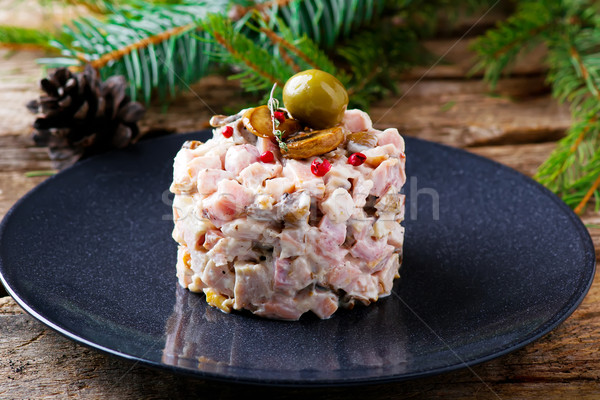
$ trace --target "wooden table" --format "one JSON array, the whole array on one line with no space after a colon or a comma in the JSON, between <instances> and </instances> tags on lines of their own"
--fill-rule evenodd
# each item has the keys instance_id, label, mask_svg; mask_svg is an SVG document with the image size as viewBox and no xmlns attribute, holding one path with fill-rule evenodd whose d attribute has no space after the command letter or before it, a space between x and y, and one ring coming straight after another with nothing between
<instances>
[{"instance_id":1,"label":"wooden table","mask_svg":"<svg viewBox=\"0 0 600 400\"><path fill-rule=\"evenodd\" d=\"M309 397L345 398L352 396L375 398L404 397L416 399L438 397L450 399L474 398L591 399L600 395L600 291L598 277L584 302L567 321L545 337L513 353L475 367L439 376L409 382L344 389L287 390L237 386L200 381L154 370L101 354L66 339L24 313L10 297L0 297L0 398L63 398L67 397L132 399L145 398L184 398L189 394L237 398L241 395L276 395L284 398ZM502 81L496 94L490 97L487 86L477 79L463 79L472 62L472 55L467 50L468 41L439 40L425 43L434 53L441 54L452 48L447 58L452 64L441 64L432 69L417 68L405 75L400 85L404 94L386 99L374 105L370 112L378 128L396 126L403 133L459 147L493 159L531 176L554 148L555 142L570 125L569 110L550 99L538 60L544 55L542 49L517 66L514 77ZM24 194L45 178L25 178L25 171L51 168L44 149L33 148L29 136L33 118L24 110L23 103L37 95L36 81L42 74L33 61L38 53L20 53L0 64L0 217ZM143 124L143 130L181 132L204 128L211 113L191 92L178 98L166 115L151 107ZM219 112L224 104L239 102L240 92L236 84L219 77L209 77L193 88L213 110ZM600 214L589 212L582 217L586 224L599 224ZM600 229L590 229L597 249L600 239Z\"/></svg>"}]
</instances>

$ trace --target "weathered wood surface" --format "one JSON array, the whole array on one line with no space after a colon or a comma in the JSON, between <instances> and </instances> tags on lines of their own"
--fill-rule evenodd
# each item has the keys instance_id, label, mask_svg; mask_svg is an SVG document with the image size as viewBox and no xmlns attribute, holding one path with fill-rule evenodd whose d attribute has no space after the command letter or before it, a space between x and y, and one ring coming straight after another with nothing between
<instances>
[{"instance_id":1,"label":"weathered wood surface","mask_svg":"<svg viewBox=\"0 0 600 400\"><path fill-rule=\"evenodd\" d=\"M511 354L475 367L439 376L403 383L344 389L287 390L244 387L206 382L153 370L101 354L67 340L27 315L8 297L0 298L0 398L116 398L121 399L209 397L238 398L242 396L277 396L283 398L306 397L340 399L349 397L372 398L404 397L418 399L441 397L451 399L475 398L480 399L515 398L548 399L570 398L595 399L600 392L600 286L596 281L583 303L569 319L546 337ZM520 76L502 81L497 92L491 97L486 86L477 80L459 79L469 67L467 47L461 41L448 55L459 62L454 65L439 65L430 70L411 71L400 85L405 94L376 103L370 112L379 127L396 126L408 134L460 147L510 166L531 176L555 146L554 142L570 124L568 110L551 99L541 77L534 74L541 68L525 63ZM21 105L36 95L35 82L41 73L32 61L37 55L22 53L0 64L0 217L26 192L45 178L25 178L25 171L51 168L45 152L32 146L29 137L32 118ZM224 104L241 103L239 88L219 77L209 77L175 102L166 115L151 107L143 124L144 131L160 130L181 132L204 128L213 111L220 112ZM454 42L440 41L427 44L442 55ZM600 224L600 214L589 211L583 218L587 224ZM600 229L590 228L596 248L600 248ZM428 72L425 79L420 79L424 72Z\"/></svg>"}]
</instances>

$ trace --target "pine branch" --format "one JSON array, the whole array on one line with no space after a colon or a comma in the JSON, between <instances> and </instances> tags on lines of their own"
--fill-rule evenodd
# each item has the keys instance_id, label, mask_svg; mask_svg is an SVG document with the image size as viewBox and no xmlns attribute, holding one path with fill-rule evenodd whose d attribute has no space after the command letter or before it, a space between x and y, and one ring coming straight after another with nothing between
<instances>
[{"instance_id":1,"label":"pine branch","mask_svg":"<svg viewBox=\"0 0 600 400\"><path fill-rule=\"evenodd\" d=\"M501 76L521 52L535 46L549 29L555 24L560 17L552 13L553 8L551 3L555 3L555 0L543 0L538 2L525 1L520 2L516 13L476 40L472 47L480 56L480 61L472 71L485 70L484 78L494 87Z\"/></svg>"},{"instance_id":2,"label":"pine branch","mask_svg":"<svg viewBox=\"0 0 600 400\"><path fill-rule=\"evenodd\" d=\"M45 32L34 29L11 26L0 26L0 47L15 50L54 50L48 43L52 40L54 40L54 35L50 33Z\"/></svg>"},{"instance_id":3,"label":"pine branch","mask_svg":"<svg viewBox=\"0 0 600 400\"><path fill-rule=\"evenodd\" d=\"M287 79L293 72L289 65L274 57L264 48L255 43L249 38L235 30L232 22L225 16L218 14L211 14L203 23L202 28L213 37L218 44L222 46L224 52L214 54L223 64L234 65L242 70L231 78L240 80L245 90L254 91L266 90L276 83L282 88Z\"/></svg>"},{"instance_id":4,"label":"pine branch","mask_svg":"<svg viewBox=\"0 0 600 400\"><path fill-rule=\"evenodd\" d=\"M516 14L478 40L475 48L482 57L480 66L486 69L485 76L491 83L495 82L522 49L541 42L548 48L547 62L549 67L547 80L552 86L552 95L560 101L569 103L574 123L549 157L540 167L535 177L543 184L562 197L564 201L580 213L592 196L600 199L598 190L600 171L600 123L597 116L600 111L600 22L598 15L598 6L592 2L563 0L557 1L544 0L539 2L529 1L521 2Z\"/></svg>"},{"instance_id":5,"label":"pine branch","mask_svg":"<svg viewBox=\"0 0 600 400\"><path fill-rule=\"evenodd\" d=\"M207 36L195 30L209 12L222 12L228 4L226 0L206 2L200 1L188 1L181 4L153 4L136 0L127 0L131 5L118 7L107 5L111 12L105 19L83 18L73 21L73 27L66 26L63 31L71 39L70 43L56 41L52 43L62 52L63 58L39 60L51 67L72 66L78 68L88 62L100 69L103 77L120 74L125 75L130 83L130 95L134 100L140 92L148 103L155 91L163 101L169 96L174 96L178 90L184 89L205 75L208 69L211 44L197 38Z\"/></svg>"}]
</instances>

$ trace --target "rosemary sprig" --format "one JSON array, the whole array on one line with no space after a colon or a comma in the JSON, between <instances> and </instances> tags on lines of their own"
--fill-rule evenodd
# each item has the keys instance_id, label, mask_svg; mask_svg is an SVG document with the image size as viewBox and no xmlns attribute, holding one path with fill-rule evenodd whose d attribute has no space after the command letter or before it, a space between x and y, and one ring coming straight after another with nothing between
<instances>
[{"instance_id":1,"label":"rosemary sprig","mask_svg":"<svg viewBox=\"0 0 600 400\"><path fill-rule=\"evenodd\" d=\"M274 93L277 83L275 83L272 88L269 97L267 104L270 112L273 125L273 133L281 149L286 152L288 151L288 146L283 140L283 135L284 131L279 130L278 128L280 124L279 120L275 117L274 113L278 110L279 106L279 101L274 97Z\"/></svg>"}]
</instances>

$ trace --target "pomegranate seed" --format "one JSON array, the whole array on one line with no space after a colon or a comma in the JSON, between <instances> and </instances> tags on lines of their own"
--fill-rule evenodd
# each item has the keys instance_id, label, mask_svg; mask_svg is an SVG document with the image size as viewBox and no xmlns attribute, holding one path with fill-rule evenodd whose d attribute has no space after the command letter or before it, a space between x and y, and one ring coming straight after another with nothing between
<instances>
[{"instance_id":1,"label":"pomegranate seed","mask_svg":"<svg viewBox=\"0 0 600 400\"><path fill-rule=\"evenodd\" d=\"M285 116L284 112L280 111L275 111L274 114L274 118L280 122L278 123L284 123L285 121Z\"/></svg>"},{"instance_id":2,"label":"pomegranate seed","mask_svg":"<svg viewBox=\"0 0 600 400\"><path fill-rule=\"evenodd\" d=\"M348 159L348 163L354 166L359 166L365 162L367 157L362 153L358 152L357 153L353 153Z\"/></svg>"},{"instance_id":3,"label":"pomegranate seed","mask_svg":"<svg viewBox=\"0 0 600 400\"><path fill-rule=\"evenodd\" d=\"M331 163L326 159L325 159L321 162L320 163L318 159L316 159L312 162L311 167L311 172L316 176L321 177L328 173L331 168Z\"/></svg>"},{"instance_id":4,"label":"pomegranate seed","mask_svg":"<svg viewBox=\"0 0 600 400\"><path fill-rule=\"evenodd\" d=\"M233 135L233 128L230 126L226 126L222 133L224 137L229 138Z\"/></svg>"},{"instance_id":5,"label":"pomegranate seed","mask_svg":"<svg viewBox=\"0 0 600 400\"><path fill-rule=\"evenodd\" d=\"M264 163L272 163L274 160L274 154L270 151L267 150L260 155L260 161Z\"/></svg>"}]
</instances>

